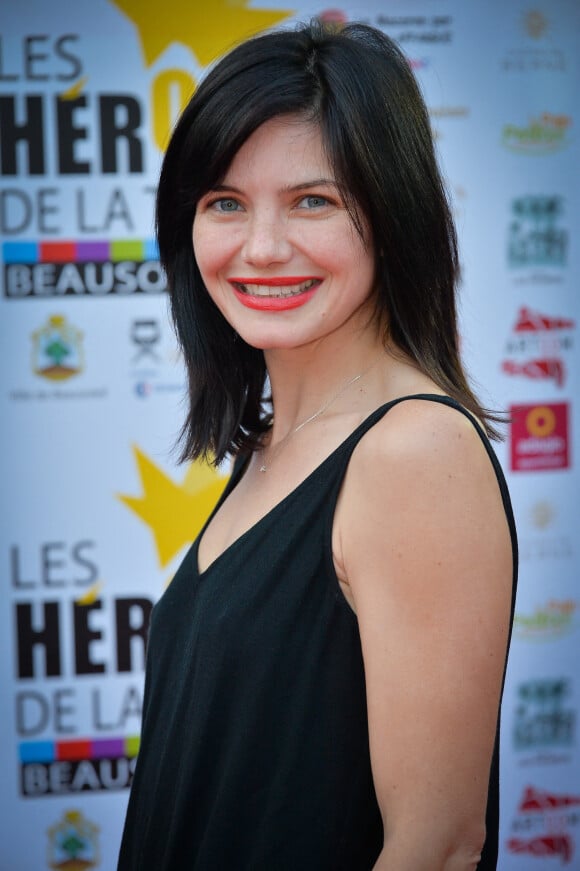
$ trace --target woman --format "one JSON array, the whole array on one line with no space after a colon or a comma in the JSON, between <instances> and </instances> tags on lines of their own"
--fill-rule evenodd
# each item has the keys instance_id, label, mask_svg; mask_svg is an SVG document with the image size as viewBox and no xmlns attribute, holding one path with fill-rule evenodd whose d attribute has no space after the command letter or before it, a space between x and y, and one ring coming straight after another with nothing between
<instances>
[{"instance_id":1,"label":"woman","mask_svg":"<svg viewBox=\"0 0 580 871\"><path fill-rule=\"evenodd\" d=\"M120 871L298 871L458 871L496 868L498 820L498 715L515 589L516 545L509 495L485 433L494 434L489 418L468 387L458 356L454 296L457 273L455 234L434 156L427 112L406 61L390 40L369 27L350 25L338 33L313 26L259 37L233 50L204 80L179 120L164 160L157 202L158 240L189 377L189 412L183 431L183 458L237 456L225 494L152 614L142 736L119 862ZM263 407L266 388L271 392L271 414Z\"/></svg>"}]
</instances>

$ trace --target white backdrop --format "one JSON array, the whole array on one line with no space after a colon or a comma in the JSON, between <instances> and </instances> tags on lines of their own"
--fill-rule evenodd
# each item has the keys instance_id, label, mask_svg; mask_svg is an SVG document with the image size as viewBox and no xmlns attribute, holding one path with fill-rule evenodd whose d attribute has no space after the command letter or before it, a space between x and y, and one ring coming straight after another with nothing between
<instances>
[{"instance_id":1,"label":"white backdrop","mask_svg":"<svg viewBox=\"0 0 580 871\"><path fill-rule=\"evenodd\" d=\"M162 149L178 108L218 55L252 32L315 15L370 22L398 39L423 86L458 223L463 267L461 310L464 358L486 404L513 411L513 424L498 451L512 492L521 541L521 581L503 714L501 871L538 871L555 867L580 868L580 753L578 748L580 620L578 533L580 529L578 361L580 189L578 116L580 7L575 0L380 0L360 0L334 9L300 0L291 11L276 0L164 0L12 1L0 20L0 230L2 241L0 316L4 364L0 369L2 492L1 556L6 586L0 603L2 691L0 705L2 800L0 863L2 871L96 868L113 871L139 734L145 628L152 603L158 598L226 480L199 466L177 468L171 449L183 412L183 374L170 328L152 230L152 203Z\"/></svg>"}]
</instances>

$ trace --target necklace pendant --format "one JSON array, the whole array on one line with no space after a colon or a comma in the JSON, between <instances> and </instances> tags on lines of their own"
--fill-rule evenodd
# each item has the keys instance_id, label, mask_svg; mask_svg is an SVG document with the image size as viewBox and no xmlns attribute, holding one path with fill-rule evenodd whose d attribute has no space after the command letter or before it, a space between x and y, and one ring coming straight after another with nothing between
<instances>
[{"instance_id":1,"label":"necklace pendant","mask_svg":"<svg viewBox=\"0 0 580 871\"><path fill-rule=\"evenodd\" d=\"M267 471L267 467L265 465L261 465L259 468L259 470L261 473L265 473Z\"/></svg>"}]
</instances>

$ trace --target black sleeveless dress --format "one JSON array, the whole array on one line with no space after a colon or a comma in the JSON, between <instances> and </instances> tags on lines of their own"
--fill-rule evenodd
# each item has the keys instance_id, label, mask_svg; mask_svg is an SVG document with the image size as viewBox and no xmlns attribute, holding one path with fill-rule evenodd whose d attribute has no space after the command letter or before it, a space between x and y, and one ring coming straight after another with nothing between
<instances>
[{"instance_id":1,"label":"black sleeveless dress","mask_svg":"<svg viewBox=\"0 0 580 871\"><path fill-rule=\"evenodd\" d=\"M363 662L357 620L338 586L331 551L331 533L336 501L351 454L362 437L399 399L376 410L304 481L201 573L197 570L198 537L153 612L148 649L141 745L131 791L117 871L371 871L382 848L383 832L370 766ZM479 871L491 871L496 868L498 828L498 739L490 776L486 842ZM498 462L484 435L480 434L497 476L512 538L514 557L514 596L517 563L515 530L508 491ZM415 397L445 403L466 414L452 399L422 394ZM238 463L220 502L234 488L242 470Z\"/></svg>"}]
</instances>

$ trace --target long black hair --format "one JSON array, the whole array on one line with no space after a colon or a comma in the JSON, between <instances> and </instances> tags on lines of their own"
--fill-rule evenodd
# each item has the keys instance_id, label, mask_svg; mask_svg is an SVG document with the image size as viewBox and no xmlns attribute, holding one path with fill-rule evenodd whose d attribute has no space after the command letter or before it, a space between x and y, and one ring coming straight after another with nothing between
<instances>
[{"instance_id":1,"label":"long black hair","mask_svg":"<svg viewBox=\"0 0 580 871\"><path fill-rule=\"evenodd\" d=\"M270 33L245 42L226 55L203 80L178 121L164 158L157 195L156 224L161 261L167 275L172 315L185 360L189 390L189 409L181 434L182 460L205 456L218 463L229 453L255 448L271 420L263 404L266 371L263 353L240 339L212 301L201 278L192 246L192 226L199 198L221 182L239 148L261 124L279 115L297 115L318 124L329 161L356 228L362 233L361 214L371 228L377 283L377 316L386 326L388 337L446 392L485 422L489 435L498 436L490 422L498 418L482 408L469 386L459 357L455 295L459 271L455 228L435 156L428 113L409 64L394 42L381 32L366 25L350 24L339 30L316 23L293 30Z\"/></svg>"}]
</instances>

